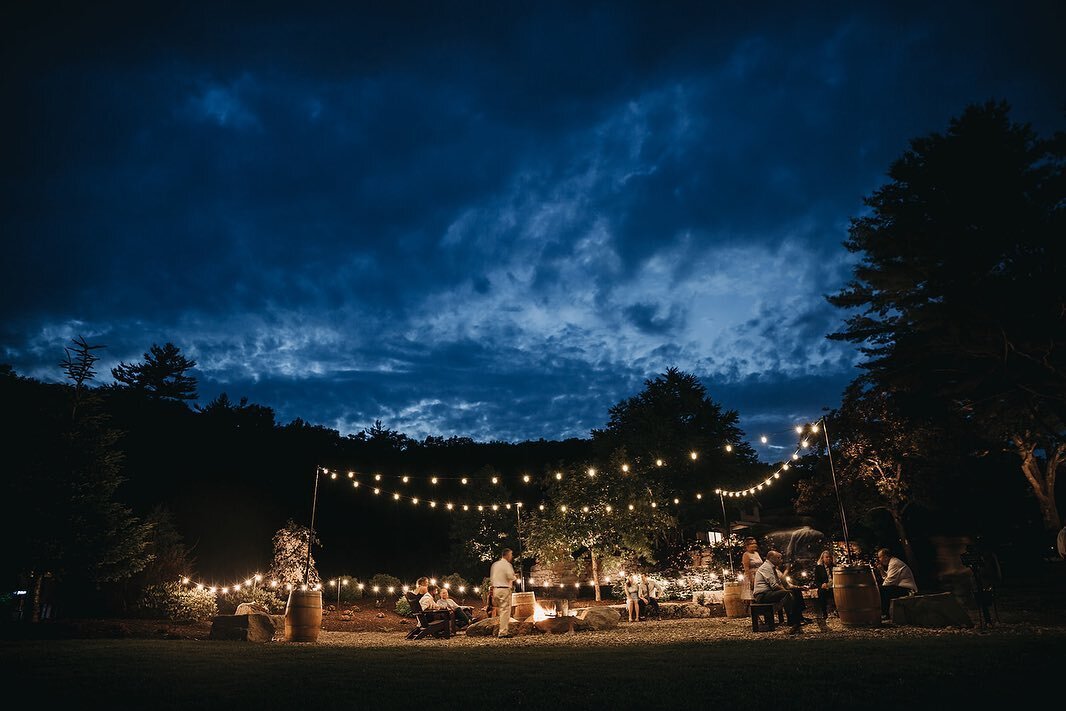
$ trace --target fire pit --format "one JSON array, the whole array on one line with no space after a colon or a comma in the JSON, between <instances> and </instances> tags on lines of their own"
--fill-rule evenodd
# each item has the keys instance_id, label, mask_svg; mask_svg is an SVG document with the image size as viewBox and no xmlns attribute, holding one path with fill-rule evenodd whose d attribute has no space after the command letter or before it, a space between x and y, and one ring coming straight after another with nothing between
<instances>
[{"instance_id":1,"label":"fire pit","mask_svg":"<svg viewBox=\"0 0 1066 711\"><path fill-rule=\"evenodd\" d=\"M555 600L544 600L538 602L532 619L537 629L542 632L554 634L573 634L575 618L569 611L569 599L557 599Z\"/></svg>"}]
</instances>

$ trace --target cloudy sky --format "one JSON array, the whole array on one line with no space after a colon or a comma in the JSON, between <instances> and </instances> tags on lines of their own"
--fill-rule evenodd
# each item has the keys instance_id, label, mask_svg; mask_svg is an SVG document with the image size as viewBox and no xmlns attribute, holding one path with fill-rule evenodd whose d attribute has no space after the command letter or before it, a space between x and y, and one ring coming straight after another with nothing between
<instances>
[{"instance_id":1,"label":"cloudy sky","mask_svg":"<svg viewBox=\"0 0 1066 711\"><path fill-rule=\"evenodd\" d=\"M92 11L47 2L4 13L3 237L0 359L24 375L52 381L72 335L107 345L101 371L170 340L196 361L202 404L222 392L273 407L283 423L298 417L349 433L380 421L411 436L456 435L505 440L584 436L607 420L607 409L671 365L701 376L712 398L737 412L752 438L834 406L858 359L852 347L825 340L843 316L823 299L844 285L854 260L842 247L848 224L911 138L943 129L969 103L1001 98L1043 135L1064 127L1064 11L1058 2L823 4L628 2L339 3L345 10L305 2L274 11L260 3L193 10L185 3L92 4Z\"/></svg>"}]
</instances>

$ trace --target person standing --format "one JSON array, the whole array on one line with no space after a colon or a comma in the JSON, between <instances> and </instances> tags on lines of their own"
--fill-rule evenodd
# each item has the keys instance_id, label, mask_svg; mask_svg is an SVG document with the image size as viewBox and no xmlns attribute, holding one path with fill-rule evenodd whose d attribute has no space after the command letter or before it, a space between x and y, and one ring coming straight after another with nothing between
<instances>
[{"instance_id":1,"label":"person standing","mask_svg":"<svg viewBox=\"0 0 1066 711\"><path fill-rule=\"evenodd\" d=\"M512 565L513 553L511 549L505 548L502 552L500 558L491 565L490 572L490 584L492 588L492 599L494 608L498 611L499 618L498 637L510 637L509 628L513 584L516 576Z\"/></svg>"},{"instance_id":2,"label":"person standing","mask_svg":"<svg viewBox=\"0 0 1066 711\"><path fill-rule=\"evenodd\" d=\"M757 540L753 537L747 537L744 543L744 551L741 559L742 569L746 584L741 586L741 600L752 600L755 581L755 574L758 569L764 562L758 550Z\"/></svg>"},{"instance_id":3,"label":"person standing","mask_svg":"<svg viewBox=\"0 0 1066 711\"><path fill-rule=\"evenodd\" d=\"M878 550L876 555L878 566L882 575L880 590L882 613L882 618L888 619L891 600L917 593L917 587L913 573L909 566L900 559L892 555L886 547Z\"/></svg>"},{"instance_id":4,"label":"person standing","mask_svg":"<svg viewBox=\"0 0 1066 711\"><path fill-rule=\"evenodd\" d=\"M828 617L828 603L833 600L832 579L833 558L830 550L823 550L815 567L814 574L814 586L817 592L817 604L823 620Z\"/></svg>"},{"instance_id":5,"label":"person standing","mask_svg":"<svg viewBox=\"0 0 1066 711\"><path fill-rule=\"evenodd\" d=\"M800 634L802 630L804 601L800 590L787 585L781 580L778 570L783 561L783 555L774 549L768 552L766 561L756 570L753 599L756 603L765 604L772 604L780 601L784 606L790 626L790 634Z\"/></svg>"}]
</instances>

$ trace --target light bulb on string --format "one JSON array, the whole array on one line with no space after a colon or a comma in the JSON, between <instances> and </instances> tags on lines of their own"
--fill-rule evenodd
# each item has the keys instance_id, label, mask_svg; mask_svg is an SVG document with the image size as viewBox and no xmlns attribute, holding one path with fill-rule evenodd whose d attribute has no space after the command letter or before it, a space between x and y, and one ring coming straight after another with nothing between
<instances>
[{"instance_id":1,"label":"light bulb on string","mask_svg":"<svg viewBox=\"0 0 1066 711\"><path fill-rule=\"evenodd\" d=\"M349 471L348 473L348 477L349 479L353 479L355 475L354 471Z\"/></svg>"},{"instance_id":2,"label":"light bulb on string","mask_svg":"<svg viewBox=\"0 0 1066 711\"><path fill-rule=\"evenodd\" d=\"M406 484L407 483L409 482L409 476L403 476L402 478L402 482Z\"/></svg>"},{"instance_id":3,"label":"light bulb on string","mask_svg":"<svg viewBox=\"0 0 1066 711\"><path fill-rule=\"evenodd\" d=\"M764 435L760 437L760 440L762 444L767 444L768 442L768 438Z\"/></svg>"},{"instance_id":4,"label":"light bulb on string","mask_svg":"<svg viewBox=\"0 0 1066 711\"><path fill-rule=\"evenodd\" d=\"M733 448L731 444L727 444L725 447L725 451L728 452L732 452L732 450Z\"/></svg>"},{"instance_id":5,"label":"light bulb on string","mask_svg":"<svg viewBox=\"0 0 1066 711\"><path fill-rule=\"evenodd\" d=\"M461 480L461 484L465 485L468 483L468 479L465 477L464 476Z\"/></svg>"}]
</instances>

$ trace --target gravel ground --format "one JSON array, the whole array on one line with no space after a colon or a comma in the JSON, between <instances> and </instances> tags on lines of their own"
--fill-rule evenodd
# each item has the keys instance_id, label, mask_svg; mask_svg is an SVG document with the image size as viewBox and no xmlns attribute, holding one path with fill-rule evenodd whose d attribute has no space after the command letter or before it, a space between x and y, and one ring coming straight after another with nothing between
<instances>
[{"instance_id":1,"label":"gravel ground","mask_svg":"<svg viewBox=\"0 0 1066 711\"><path fill-rule=\"evenodd\" d=\"M924 628L886 624L879 628L845 628L838 618L830 618L823 627L818 621L802 626L803 634L790 635L788 625L779 625L774 632L751 632L750 618L695 618L634 623L622 622L613 630L559 635L540 634L501 639L490 637L467 637L461 633L449 639L429 639L416 642L405 640L403 632L357 632L323 631L317 644L325 646L355 646L365 648L405 646L417 644L446 645L453 648L505 645L511 647L540 646L617 646L703 642L734 639L781 640L799 644L814 639L832 638L938 637L948 635L1022 635L1045 634L1066 636L1066 626L1038 626L1027 624L998 624L985 630L977 628Z\"/></svg>"}]
</instances>

